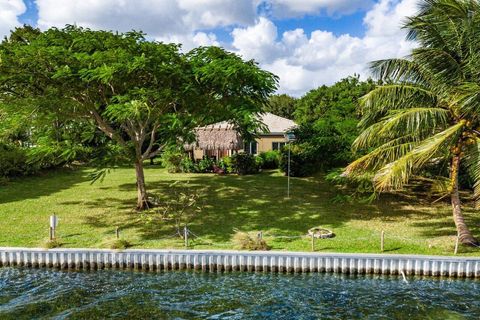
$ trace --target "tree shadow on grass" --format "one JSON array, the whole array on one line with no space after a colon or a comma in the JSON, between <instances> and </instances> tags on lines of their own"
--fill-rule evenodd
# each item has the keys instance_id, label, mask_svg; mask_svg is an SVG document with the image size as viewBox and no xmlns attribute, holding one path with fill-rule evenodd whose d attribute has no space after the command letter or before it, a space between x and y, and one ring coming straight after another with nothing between
<instances>
[{"instance_id":1,"label":"tree shadow on grass","mask_svg":"<svg viewBox=\"0 0 480 320\"><path fill-rule=\"evenodd\" d=\"M331 200L335 194L335 189L320 178L292 179L291 199L286 199L286 178L275 174L263 173L259 175L245 176L227 176L205 175L178 176L183 180L188 180L191 188L204 190L201 200L203 211L190 222L189 226L193 232L214 242L224 242L230 240L235 228L243 231L268 230L279 235L304 235L309 228L321 225L334 230L342 227L351 220L363 220L378 219L383 222L392 222L413 218L422 222L418 227L425 231L435 227L434 218L438 213L433 210L427 210L424 203L417 207L413 200L391 195L385 196L380 200L370 204L359 204L333 203ZM142 240L157 240L174 231L174 225L169 222L146 224L140 221L129 226L136 229ZM179 178L172 174L165 179L147 184L149 192L164 199L171 195L172 183ZM135 190L135 183L118 185L119 191ZM122 204L125 208L134 204L133 200Z\"/></svg>"},{"instance_id":2,"label":"tree shadow on grass","mask_svg":"<svg viewBox=\"0 0 480 320\"><path fill-rule=\"evenodd\" d=\"M90 180L87 171L82 169L61 168L63 169L49 170L34 176L25 177L14 179L3 186L0 186L0 204L20 201L38 198L50 195L63 190L71 188L76 185Z\"/></svg>"}]
</instances>

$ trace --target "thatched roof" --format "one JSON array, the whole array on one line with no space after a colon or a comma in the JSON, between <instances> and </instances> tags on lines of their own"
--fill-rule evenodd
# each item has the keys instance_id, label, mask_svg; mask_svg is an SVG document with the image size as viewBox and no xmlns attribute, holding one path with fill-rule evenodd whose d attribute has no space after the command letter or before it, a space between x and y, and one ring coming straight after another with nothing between
<instances>
[{"instance_id":1,"label":"thatched roof","mask_svg":"<svg viewBox=\"0 0 480 320\"><path fill-rule=\"evenodd\" d=\"M241 138L237 131L230 125L223 126L219 127L215 127L210 125L211 126L202 127L195 129L196 138L196 142L185 146L187 150L191 150L195 148L199 148L205 150L239 150L243 148L243 143Z\"/></svg>"},{"instance_id":2,"label":"thatched roof","mask_svg":"<svg viewBox=\"0 0 480 320\"><path fill-rule=\"evenodd\" d=\"M239 150L243 148L243 142L238 132L234 128L232 124L226 121L216 123L202 127L195 128L196 136L196 142L185 146L188 151L197 148L207 150ZM264 134L283 134L287 131L297 126L294 121L268 113L263 113L258 116L260 121L266 126L267 130Z\"/></svg>"}]
</instances>

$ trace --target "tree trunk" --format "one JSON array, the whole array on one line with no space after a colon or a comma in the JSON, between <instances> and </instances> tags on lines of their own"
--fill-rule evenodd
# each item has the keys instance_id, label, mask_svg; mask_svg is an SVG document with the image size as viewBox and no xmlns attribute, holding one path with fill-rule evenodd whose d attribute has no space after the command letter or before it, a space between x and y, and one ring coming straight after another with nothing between
<instances>
[{"instance_id":1,"label":"tree trunk","mask_svg":"<svg viewBox=\"0 0 480 320\"><path fill-rule=\"evenodd\" d=\"M143 164L141 160L137 160L135 163L137 191L137 210L143 210L148 209L149 205L148 202L146 189L145 184L145 180L144 173Z\"/></svg>"},{"instance_id":2,"label":"tree trunk","mask_svg":"<svg viewBox=\"0 0 480 320\"><path fill-rule=\"evenodd\" d=\"M461 203L459 195L458 180L458 175L460 163L460 155L453 155L450 171L452 187L451 196L451 201L453 212L453 217L456 227L460 243L465 245L474 246L479 242L475 239L465 223L461 208Z\"/></svg>"}]
</instances>

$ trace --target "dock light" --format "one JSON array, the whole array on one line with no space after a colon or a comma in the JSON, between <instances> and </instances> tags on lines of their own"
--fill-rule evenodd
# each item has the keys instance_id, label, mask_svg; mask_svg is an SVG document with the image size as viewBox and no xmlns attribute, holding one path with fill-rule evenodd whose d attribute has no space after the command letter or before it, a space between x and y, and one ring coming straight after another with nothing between
<instances>
[{"instance_id":1,"label":"dock light","mask_svg":"<svg viewBox=\"0 0 480 320\"><path fill-rule=\"evenodd\" d=\"M284 136L287 142L288 146L288 155L287 174L287 198L290 198L290 166L291 158L290 143L296 141L296 137L294 133L290 131L285 133Z\"/></svg>"}]
</instances>

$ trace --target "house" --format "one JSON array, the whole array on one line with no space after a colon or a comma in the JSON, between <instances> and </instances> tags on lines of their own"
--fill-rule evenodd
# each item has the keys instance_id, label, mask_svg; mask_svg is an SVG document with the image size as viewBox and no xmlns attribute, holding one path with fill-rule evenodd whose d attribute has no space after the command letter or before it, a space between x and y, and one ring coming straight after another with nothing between
<instances>
[{"instance_id":1,"label":"house","mask_svg":"<svg viewBox=\"0 0 480 320\"><path fill-rule=\"evenodd\" d=\"M241 137L232 124L226 121L216 123L195 129L196 137L196 142L185 146L186 150L190 153L191 157L196 160L208 157L220 159L238 152L244 152L252 154L260 154L258 153L274 150L278 150L286 144L285 133L297 126L294 121L269 113L259 114L259 119L266 127L267 131L259 134L255 142L244 142Z\"/></svg>"}]
</instances>

